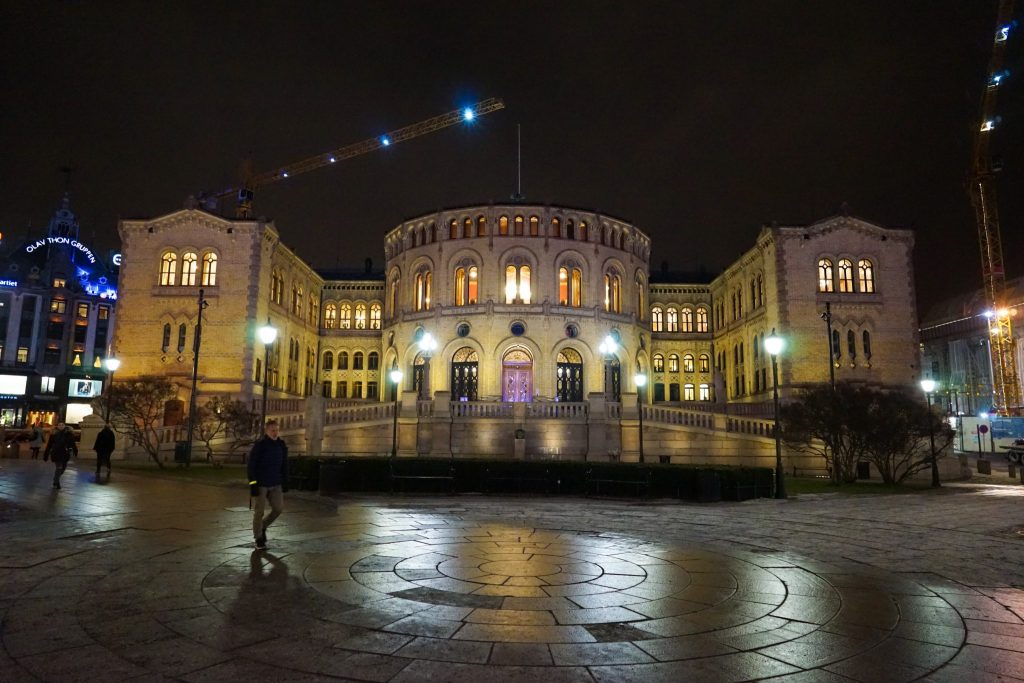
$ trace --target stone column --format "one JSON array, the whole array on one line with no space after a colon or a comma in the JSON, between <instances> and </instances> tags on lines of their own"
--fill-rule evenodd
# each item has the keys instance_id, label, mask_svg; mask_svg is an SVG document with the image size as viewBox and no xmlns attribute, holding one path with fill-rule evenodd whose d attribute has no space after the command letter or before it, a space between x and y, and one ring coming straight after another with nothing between
<instances>
[{"instance_id":1,"label":"stone column","mask_svg":"<svg viewBox=\"0 0 1024 683\"><path fill-rule=\"evenodd\" d=\"M403 390L401 396L400 412L398 418L397 456L402 457L413 457L417 456L417 450L418 396L416 391Z\"/></svg>"},{"instance_id":2,"label":"stone column","mask_svg":"<svg viewBox=\"0 0 1024 683\"><path fill-rule=\"evenodd\" d=\"M588 421L587 425L588 445L586 460L593 461L608 461L607 424L606 401L604 392L590 392L587 397L588 405Z\"/></svg>"},{"instance_id":3,"label":"stone column","mask_svg":"<svg viewBox=\"0 0 1024 683\"><path fill-rule=\"evenodd\" d=\"M450 391L439 391L435 392L429 424L431 431L431 447L430 456L435 457L451 457L451 435L452 425Z\"/></svg>"},{"instance_id":4,"label":"stone column","mask_svg":"<svg viewBox=\"0 0 1024 683\"><path fill-rule=\"evenodd\" d=\"M639 462L639 414L638 395L634 393L621 393L622 416L620 423L621 454L620 459L624 462Z\"/></svg>"},{"instance_id":5,"label":"stone column","mask_svg":"<svg viewBox=\"0 0 1024 683\"><path fill-rule=\"evenodd\" d=\"M305 413L304 417L305 429L306 455L316 457L321 455L324 434L325 412L326 402L322 396L314 393L307 397L305 401Z\"/></svg>"}]
</instances>

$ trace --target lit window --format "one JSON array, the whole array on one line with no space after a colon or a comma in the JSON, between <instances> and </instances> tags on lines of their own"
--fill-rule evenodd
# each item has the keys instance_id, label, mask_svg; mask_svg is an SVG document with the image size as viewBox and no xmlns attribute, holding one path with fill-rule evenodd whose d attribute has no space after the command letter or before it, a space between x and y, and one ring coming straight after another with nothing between
<instances>
[{"instance_id":1,"label":"lit window","mask_svg":"<svg viewBox=\"0 0 1024 683\"><path fill-rule=\"evenodd\" d=\"M700 307L696 309L696 332L708 332L708 312L706 308Z\"/></svg>"},{"instance_id":2,"label":"lit window","mask_svg":"<svg viewBox=\"0 0 1024 683\"><path fill-rule=\"evenodd\" d=\"M605 311L616 313L621 313L621 277L617 274L613 272L605 274L604 278L605 296Z\"/></svg>"},{"instance_id":3,"label":"lit window","mask_svg":"<svg viewBox=\"0 0 1024 683\"><path fill-rule=\"evenodd\" d=\"M578 232L577 236L580 241L588 241L588 227L586 221L580 221L578 228Z\"/></svg>"},{"instance_id":4,"label":"lit window","mask_svg":"<svg viewBox=\"0 0 1024 683\"><path fill-rule=\"evenodd\" d=\"M66 300L59 298L55 298L51 300L50 307L50 311L54 313L58 313L62 314L66 312Z\"/></svg>"},{"instance_id":5,"label":"lit window","mask_svg":"<svg viewBox=\"0 0 1024 683\"><path fill-rule=\"evenodd\" d=\"M859 291L863 293L873 293L875 290L874 286L873 267L871 260L862 259L858 263L858 279Z\"/></svg>"},{"instance_id":6,"label":"lit window","mask_svg":"<svg viewBox=\"0 0 1024 683\"><path fill-rule=\"evenodd\" d=\"M507 216L501 216L499 219L499 235L509 235L509 220Z\"/></svg>"},{"instance_id":7,"label":"lit window","mask_svg":"<svg viewBox=\"0 0 1024 683\"><path fill-rule=\"evenodd\" d=\"M478 303L478 268L475 266L461 266L456 269L455 302L456 306L471 305Z\"/></svg>"},{"instance_id":8,"label":"lit window","mask_svg":"<svg viewBox=\"0 0 1024 683\"><path fill-rule=\"evenodd\" d=\"M690 354L685 354L683 357L683 372L688 373L693 373L695 370L695 366L694 357Z\"/></svg>"},{"instance_id":9,"label":"lit window","mask_svg":"<svg viewBox=\"0 0 1024 683\"><path fill-rule=\"evenodd\" d=\"M674 308L667 309L666 321L666 332L678 332L679 329L678 324L678 311Z\"/></svg>"},{"instance_id":10,"label":"lit window","mask_svg":"<svg viewBox=\"0 0 1024 683\"><path fill-rule=\"evenodd\" d=\"M55 385L56 377L44 376L41 379L41 392L44 393L51 394L55 392Z\"/></svg>"},{"instance_id":11,"label":"lit window","mask_svg":"<svg viewBox=\"0 0 1024 683\"><path fill-rule=\"evenodd\" d=\"M319 299L312 293L308 297L307 320L309 325L317 325L319 321Z\"/></svg>"},{"instance_id":12,"label":"lit window","mask_svg":"<svg viewBox=\"0 0 1024 683\"><path fill-rule=\"evenodd\" d=\"M337 325L337 306L333 303L329 303L325 306L324 317L324 327L327 329L334 329Z\"/></svg>"},{"instance_id":13,"label":"lit window","mask_svg":"<svg viewBox=\"0 0 1024 683\"><path fill-rule=\"evenodd\" d=\"M837 268L839 291L845 293L853 292L853 269L852 262L848 259L842 259L837 263Z\"/></svg>"},{"instance_id":14,"label":"lit window","mask_svg":"<svg viewBox=\"0 0 1024 683\"><path fill-rule=\"evenodd\" d=\"M530 236L539 236L539 218L536 216L531 216L529 219L529 232Z\"/></svg>"},{"instance_id":15,"label":"lit window","mask_svg":"<svg viewBox=\"0 0 1024 683\"><path fill-rule=\"evenodd\" d=\"M196 253L192 252L185 252L182 257L182 271L180 284L183 286L195 286L198 266L198 257Z\"/></svg>"},{"instance_id":16,"label":"lit window","mask_svg":"<svg viewBox=\"0 0 1024 683\"><path fill-rule=\"evenodd\" d=\"M62 278L55 278L53 281L53 288L66 288L66 280Z\"/></svg>"},{"instance_id":17,"label":"lit window","mask_svg":"<svg viewBox=\"0 0 1024 683\"><path fill-rule=\"evenodd\" d=\"M367 306L363 303L358 303L355 307L355 329L361 330L366 329L367 315Z\"/></svg>"},{"instance_id":18,"label":"lit window","mask_svg":"<svg viewBox=\"0 0 1024 683\"><path fill-rule=\"evenodd\" d=\"M419 311L427 310L430 308L432 279L432 274L430 270L425 270L418 272L415 279L414 304L414 310Z\"/></svg>"},{"instance_id":19,"label":"lit window","mask_svg":"<svg viewBox=\"0 0 1024 683\"><path fill-rule=\"evenodd\" d=\"M660 373L664 371L664 356L661 354L655 354L652 360L653 368L654 372Z\"/></svg>"},{"instance_id":20,"label":"lit window","mask_svg":"<svg viewBox=\"0 0 1024 683\"><path fill-rule=\"evenodd\" d=\"M522 215L517 215L514 219L514 234L517 236L522 236L524 233L524 219Z\"/></svg>"},{"instance_id":21,"label":"lit window","mask_svg":"<svg viewBox=\"0 0 1024 683\"><path fill-rule=\"evenodd\" d=\"M176 283L177 255L173 252L165 252L161 258L160 283L161 286L172 286Z\"/></svg>"},{"instance_id":22,"label":"lit window","mask_svg":"<svg viewBox=\"0 0 1024 683\"><path fill-rule=\"evenodd\" d=\"M693 311L689 308L684 308L680 311L681 315L681 332L693 332Z\"/></svg>"},{"instance_id":23,"label":"lit window","mask_svg":"<svg viewBox=\"0 0 1024 683\"><path fill-rule=\"evenodd\" d=\"M390 287L388 295L389 314L393 319L397 314L397 305L400 280L397 276L393 276L390 283Z\"/></svg>"},{"instance_id":24,"label":"lit window","mask_svg":"<svg viewBox=\"0 0 1024 683\"><path fill-rule=\"evenodd\" d=\"M450 221L449 228L449 239L453 240L458 238L458 222L454 219Z\"/></svg>"},{"instance_id":25,"label":"lit window","mask_svg":"<svg viewBox=\"0 0 1024 683\"><path fill-rule=\"evenodd\" d=\"M16 360L17 363L28 363L28 347L18 347L17 351Z\"/></svg>"},{"instance_id":26,"label":"lit window","mask_svg":"<svg viewBox=\"0 0 1024 683\"><path fill-rule=\"evenodd\" d=\"M828 258L819 259L818 266L818 292L834 292L833 273L833 264Z\"/></svg>"},{"instance_id":27,"label":"lit window","mask_svg":"<svg viewBox=\"0 0 1024 683\"><path fill-rule=\"evenodd\" d=\"M695 385L687 383L689 384L684 384L683 391L683 400L690 401L695 400Z\"/></svg>"},{"instance_id":28,"label":"lit window","mask_svg":"<svg viewBox=\"0 0 1024 683\"><path fill-rule=\"evenodd\" d=\"M668 371L671 373L679 373L679 357L675 354L671 354L668 358Z\"/></svg>"},{"instance_id":29,"label":"lit window","mask_svg":"<svg viewBox=\"0 0 1024 683\"><path fill-rule=\"evenodd\" d=\"M352 309L351 305L347 303L343 303L340 307L340 314L339 325L340 329L351 329L352 319L351 321L352 313Z\"/></svg>"},{"instance_id":30,"label":"lit window","mask_svg":"<svg viewBox=\"0 0 1024 683\"><path fill-rule=\"evenodd\" d=\"M107 306L102 306L102 305L98 307L98 320L109 320L110 308Z\"/></svg>"},{"instance_id":31,"label":"lit window","mask_svg":"<svg viewBox=\"0 0 1024 683\"><path fill-rule=\"evenodd\" d=\"M710 360L709 355L703 354L698 357L698 371L702 373L706 373L710 371Z\"/></svg>"},{"instance_id":32,"label":"lit window","mask_svg":"<svg viewBox=\"0 0 1024 683\"><path fill-rule=\"evenodd\" d=\"M77 317L83 319L87 319L89 315L89 303L79 303L76 308Z\"/></svg>"},{"instance_id":33,"label":"lit window","mask_svg":"<svg viewBox=\"0 0 1024 683\"><path fill-rule=\"evenodd\" d=\"M559 301L560 305L564 306L581 307L582 271L577 267L563 266L559 268Z\"/></svg>"},{"instance_id":34,"label":"lit window","mask_svg":"<svg viewBox=\"0 0 1024 683\"><path fill-rule=\"evenodd\" d=\"M486 236L486 221L485 216L481 215L477 217L477 236L482 237Z\"/></svg>"},{"instance_id":35,"label":"lit window","mask_svg":"<svg viewBox=\"0 0 1024 683\"><path fill-rule=\"evenodd\" d=\"M664 329L664 317L663 309L659 306L654 306L651 311L652 331L655 332L662 332Z\"/></svg>"},{"instance_id":36,"label":"lit window","mask_svg":"<svg viewBox=\"0 0 1024 683\"><path fill-rule=\"evenodd\" d=\"M529 265L522 265L518 266L510 264L506 267L505 274L505 296L507 304L518 303L528 304L531 303L532 292L531 287L531 270Z\"/></svg>"},{"instance_id":37,"label":"lit window","mask_svg":"<svg viewBox=\"0 0 1024 683\"><path fill-rule=\"evenodd\" d=\"M381 329L382 308L377 302L370 305L370 329L377 330Z\"/></svg>"},{"instance_id":38,"label":"lit window","mask_svg":"<svg viewBox=\"0 0 1024 683\"><path fill-rule=\"evenodd\" d=\"M202 272L201 281L203 286L216 286L217 266L217 255L212 252L208 252L203 255L202 266Z\"/></svg>"},{"instance_id":39,"label":"lit window","mask_svg":"<svg viewBox=\"0 0 1024 683\"><path fill-rule=\"evenodd\" d=\"M705 383L699 385L699 393L698 397L700 401L711 401L710 390L710 386Z\"/></svg>"},{"instance_id":40,"label":"lit window","mask_svg":"<svg viewBox=\"0 0 1024 683\"><path fill-rule=\"evenodd\" d=\"M473 236L473 223L472 219L467 217L463 222L463 237L469 238Z\"/></svg>"}]
</instances>

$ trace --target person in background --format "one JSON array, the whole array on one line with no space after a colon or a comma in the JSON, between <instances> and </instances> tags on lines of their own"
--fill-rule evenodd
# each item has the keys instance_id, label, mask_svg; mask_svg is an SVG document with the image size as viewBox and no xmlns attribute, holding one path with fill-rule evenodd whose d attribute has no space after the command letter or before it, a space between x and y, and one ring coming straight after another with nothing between
<instances>
[{"instance_id":1,"label":"person in background","mask_svg":"<svg viewBox=\"0 0 1024 683\"><path fill-rule=\"evenodd\" d=\"M104 427L97 435L94 445L94 449L97 455L96 474L96 483L100 482L101 467L105 467L107 471L107 480L109 483L111 471L111 454L115 448L116 442L114 433L109 423L105 423Z\"/></svg>"},{"instance_id":2,"label":"person in background","mask_svg":"<svg viewBox=\"0 0 1024 683\"><path fill-rule=\"evenodd\" d=\"M31 431L31 437L29 442L29 446L31 450L31 459L38 459L39 452L44 443L43 433L38 421L33 424Z\"/></svg>"},{"instance_id":3,"label":"person in background","mask_svg":"<svg viewBox=\"0 0 1024 683\"><path fill-rule=\"evenodd\" d=\"M53 482L53 489L60 489L60 479L67 466L69 459L78 455L78 450L71 428L66 426L64 422L58 422L57 427L52 433L47 443L44 453L44 462L52 457L55 467Z\"/></svg>"},{"instance_id":4,"label":"person in background","mask_svg":"<svg viewBox=\"0 0 1024 683\"><path fill-rule=\"evenodd\" d=\"M279 425L274 419L266 422L264 436L255 443L249 456L247 470L251 496L255 499L253 522L253 532L257 549L267 548L266 530L283 511L283 493L287 491L288 475L287 446L279 437ZM271 512L264 518L265 506L269 500Z\"/></svg>"}]
</instances>

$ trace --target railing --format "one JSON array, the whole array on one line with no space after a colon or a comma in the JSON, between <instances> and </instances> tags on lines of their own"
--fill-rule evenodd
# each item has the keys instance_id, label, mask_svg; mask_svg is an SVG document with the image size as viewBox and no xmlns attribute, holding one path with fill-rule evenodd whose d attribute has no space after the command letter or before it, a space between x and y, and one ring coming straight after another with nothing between
<instances>
[{"instance_id":1,"label":"railing","mask_svg":"<svg viewBox=\"0 0 1024 683\"><path fill-rule=\"evenodd\" d=\"M622 413L622 408L621 403L614 403L610 402L606 404L607 410L607 414L609 418L617 419L621 419Z\"/></svg>"},{"instance_id":2,"label":"railing","mask_svg":"<svg viewBox=\"0 0 1024 683\"><path fill-rule=\"evenodd\" d=\"M326 412L324 424L329 425L392 419L394 415L395 403L389 402L387 403L365 403L329 409Z\"/></svg>"},{"instance_id":3,"label":"railing","mask_svg":"<svg viewBox=\"0 0 1024 683\"><path fill-rule=\"evenodd\" d=\"M642 405L644 420L653 423L668 424L709 429L714 429L714 415L710 413L692 411L680 408L654 405Z\"/></svg>"},{"instance_id":4,"label":"railing","mask_svg":"<svg viewBox=\"0 0 1024 683\"><path fill-rule=\"evenodd\" d=\"M433 400L426 399L426 400L417 400L417 415L420 417L428 417L432 414L433 404Z\"/></svg>"},{"instance_id":5,"label":"railing","mask_svg":"<svg viewBox=\"0 0 1024 683\"><path fill-rule=\"evenodd\" d=\"M361 405L365 402L359 399L343 398L330 398L325 400L325 406L327 410L357 405Z\"/></svg>"},{"instance_id":6,"label":"railing","mask_svg":"<svg viewBox=\"0 0 1024 683\"><path fill-rule=\"evenodd\" d=\"M458 401L451 403L451 413L453 418L509 418L513 417L513 403L491 402L468 402Z\"/></svg>"},{"instance_id":7,"label":"railing","mask_svg":"<svg viewBox=\"0 0 1024 683\"><path fill-rule=\"evenodd\" d=\"M773 432L774 422L771 420L729 417L727 421L726 431L730 432L769 437L773 436Z\"/></svg>"},{"instance_id":8,"label":"railing","mask_svg":"<svg viewBox=\"0 0 1024 683\"><path fill-rule=\"evenodd\" d=\"M274 415L274 419L278 422L279 428L283 431L298 429L303 429L305 422L305 413L290 413L292 414L279 415Z\"/></svg>"},{"instance_id":9,"label":"railing","mask_svg":"<svg viewBox=\"0 0 1024 683\"><path fill-rule=\"evenodd\" d=\"M588 404L584 402L537 402L527 404L527 415L530 418L541 419L586 419L588 412Z\"/></svg>"},{"instance_id":10,"label":"railing","mask_svg":"<svg viewBox=\"0 0 1024 683\"><path fill-rule=\"evenodd\" d=\"M304 412L306 403L305 398L298 398L294 399L268 399L266 403L267 407L266 413L269 415L278 415L284 413L293 413ZM253 401L253 410L257 412L261 412L262 398L255 398Z\"/></svg>"}]
</instances>

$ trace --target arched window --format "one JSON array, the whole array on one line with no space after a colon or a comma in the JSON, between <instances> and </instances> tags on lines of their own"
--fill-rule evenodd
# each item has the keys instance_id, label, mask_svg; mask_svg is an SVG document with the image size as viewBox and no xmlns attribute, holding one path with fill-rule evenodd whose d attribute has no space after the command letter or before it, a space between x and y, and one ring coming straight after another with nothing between
<instances>
[{"instance_id":1,"label":"arched window","mask_svg":"<svg viewBox=\"0 0 1024 683\"><path fill-rule=\"evenodd\" d=\"M187 325L183 323L179 325L178 332L178 339L177 348L179 353L183 352L186 346L187 330Z\"/></svg>"},{"instance_id":2,"label":"arched window","mask_svg":"<svg viewBox=\"0 0 1024 683\"><path fill-rule=\"evenodd\" d=\"M180 284L183 286L195 286L197 277L198 265L198 255L194 252L185 252L182 257L182 270Z\"/></svg>"},{"instance_id":3,"label":"arched window","mask_svg":"<svg viewBox=\"0 0 1024 683\"><path fill-rule=\"evenodd\" d=\"M514 218L514 234L517 236L524 236L524 219L522 215L516 215Z\"/></svg>"},{"instance_id":4,"label":"arched window","mask_svg":"<svg viewBox=\"0 0 1024 683\"><path fill-rule=\"evenodd\" d=\"M671 373L679 373L679 356L675 354L670 354L668 358L668 371Z\"/></svg>"},{"instance_id":5,"label":"arched window","mask_svg":"<svg viewBox=\"0 0 1024 683\"><path fill-rule=\"evenodd\" d=\"M430 308L432 281L432 274L430 270L424 269L417 273L415 279L414 302L414 310L419 311L427 310Z\"/></svg>"},{"instance_id":6,"label":"arched window","mask_svg":"<svg viewBox=\"0 0 1024 683\"><path fill-rule=\"evenodd\" d=\"M477 237L482 237L486 236L486 217L480 214L477 218Z\"/></svg>"},{"instance_id":7,"label":"arched window","mask_svg":"<svg viewBox=\"0 0 1024 683\"><path fill-rule=\"evenodd\" d=\"M588 241L588 227L586 221L580 221L578 228L578 239L581 241Z\"/></svg>"},{"instance_id":8,"label":"arched window","mask_svg":"<svg viewBox=\"0 0 1024 683\"><path fill-rule=\"evenodd\" d=\"M605 293L605 311L616 313L621 313L621 276L614 272L605 273L604 279Z\"/></svg>"},{"instance_id":9,"label":"arched window","mask_svg":"<svg viewBox=\"0 0 1024 683\"><path fill-rule=\"evenodd\" d=\"M329 303L325 306L324 317L324 327L327 329L335 329L337 326L337 306L333 303Z\"/></svg>"},{"instance_id":10,"label":"arched window","mask_svg":"<svg viewBox=\"0 0 1024 683\"><path fill-rule=\"evenodd\" d=\"M581 294L582 286L582 270L574 264L569 264L560 267L558 272L559 284L559 304L565 306L580 307L582 304L582 298Z\"/></svg>"},{"instance_id":11,"label":"arched window","mask_svg":"<svg viewBox=\"0 0 1024 683\"><path fill-rule=\"evenodd\" d=\"M347 351L340 351L338 354L338 364L337 366L339 370L348 370L349 361L349 355Z\"/></svg>"},{"instance_id":12,"label":"arched window","mask_svg":"<svg viewBox=\"0 0 1024 683\"><path fill-rule=\"evenodd\" d=\"M872 354L871 351L871 340L870 333L865 330L862 334L862 346L864 355L866 359L870 360Z\"/></svg>"},{"instance_id":13,"label":"arched window","mask_svg":"<svg viewBox=\"0 0 1024 683\"><path fill-rule=\"evenodd\" d=\"M656 306L651 309L652 332L662 332L664 329L664 323L663 310L660 306Z\"/></svg>"},{"instance_id":14,"label":"arched window","mask_svg":"<svg viewBox=\"0 0 1024 683\"><path fill-rule=\"evenodd\" d=\"M709 355L705 354L701 354L698 358L698 372L705 373L710 372L710 359Z\"/></svg>"},{"instance_id":15,"label":"arched window","mask_svg":"<svg viewBox=\"0 0 1024 683\"><path fill-rule=\"evenodd\" d=\"M685 354L683 357L683 373L691 373L695 372L695 364L693 355L689 354Z\"/></svg>"},{"instance_id":16,"label":"arched window","mask_svg":"<svg viewBox=\"0 0 1024 683\"><path fill-rule=\"evenodd\" d=\"M400 283L400 279L397 275L393 275L390 283L388 295L389 317L394 319L397 315L398 292Z\"/></svg>"},{"instance_id":17,"label":"arched window","mask_svg":"<svg viewBox=\"0 0 1024 683\"><path fill-rule=\"evenodd\" d=\"M364 355L362 351L357 351L353 353L352 364L352 370L363 370L363 363Z\"/></svg>"},{"instance_id":18,"label":"arched window","mask_svg":"<svg viewBox=\"0 0 1024 683\"><path fill-rule=\"evenodd\" d=\"M333 364L334 356L331 351L325 351L323 355L322 369L325 371L333 370Z\"/></svg>"},{"instance_id":19,"label":"arched window","mask_svg":"<svg viewBox=\"0 0 1024 683\"><path fill-rule=\"evenodd\" d=\"M856 356L856 336L854 330L848 330L847 337L847 347L849 356L852 361Z\"/></svg>"},{"instance_id":20,"label":"arched window","mask_svg":"<svg viewBox=\"0 0 1024 683\"><path fill-rule=\"evenodd\" d=\"M478 268L474 265L460 265L455 272L455 305L460 306L477 304L479 287Z\"/></svg>"},{"instance_id":21,"label":"arched window","mask_svg":"<svg viewBox=\"0 0 1024 683\"><path fill-rule=\"evenodd\" d=\"M561 237L561 222L559 218L553 217L551 221L551 225L549 233L550 237Z\"/></svg>"},{"instance_id":22,"label":"arched window","mask_svg":"<svg viewBox=\"0 0 1024 683\"><path fill-rule=\"evenodd\" d=\"M433 243L437 241L437 228L435 223L431 222L428 227L428 234L430 243Z\"/></svg>"},{"instance_id":23,"label":"arched window","mask_svg":"<svg viewBox=\"0 0 1024 683\"><path fill-rule=\"evenodd\" d=\"M505 236L509 235L509 221L508 217L503 215L499 219L499 234Z\"/></svg>"},{"instance_id":24,"label":"arched window","mask_svg":"<svg viewBox=\"0 0 1024 683\"><path fill-rule=\"evenodd\" d=\"M690 383L686 383L683 387L683 400L688 401L694 401L696 397L695 394L695 388L694 384Z\"/></svg>"},{"instance_id":25,"label":"arched window","mask_svg":"<svg viewBox=\"0 0 1024 683\"><path fill-rule=\"evenodd\" d=\"M381 328L382 309L380 303L372 303L370 307L370 329L375 330L380 330Z\"/></svg>"},{"instance_id":26,"label":"arched window","mask_svg":"<svg viewBox=\"0 0 1024 683\"><path fill-rule=\"evenodd\" d=\"M708 310L703 307L698 307L696 310L696 332L708 332Z\"/></svg>"},{"instance_id":27,"label":"arched window","mask_svg":"<svg viewBox=\"0 0 1024 683\"><path fill-rule=\"evenodd\" d=\"M161 348L165 353L169 348L170 344L171 330L171 325L167 322L163 327L162 340Z\"/></svg>"},{"instance_id":28,"label":"arched window","mask_svg":"<svg viewBox=\"0 0 1024 683\"><path fill-rule=\"evenodd\" d=\"M160 286L172 286L176 283L177 260L176 253L168 251L163 254L161 258L160 281Z\"/></svg>"},{"instance_id":29,"label":"arched window","mask_svg":"<svg viewBox=\"0 0 1024 683\"><path fill-rule=\"evenodd\" d=\"M216 286L217 266L218 256L212 252L206 252L203 256L202 261L201 282L203 286Z\"/></svg>"},{"instance_id":30,"label":"arched window","mask_svg":"<svg viewBox=\"0 0 1024 683\"><path fill-rule=\"evenodd\" d=\"M711 401L710 388L709 384L703 383L698 386L699 392L698 400L703 401Z\"/></svg>"},{"instance_id":31,"label":"arched window","mask_svg":"<svg viewBox=\"0 0 1024 683\"><path fill-rule=\"evenodd\" d=\"M678 321L678 311L673 307L667 308L666 321L666 332L679 332Z\"/></svg>"},{"instance_id":32,"label":"arched window","mask_svg":"<svg viewBox=\"0 0 1024 683\"><path fill-rule=\"evenodd\" d=\"M456 220L452 219L449 225L449 239L453 240L458 238L458 224Z\"/></svg>"},{"instance_id":33,"label":"arched window","mask_svg":"<svg viewBox=\"0 0 1024 683\"><path fill-rule=\"evenodd\" d=\"M536 216L530 216L529 221L529 232L530 236L539 236L539 218Z\"/></svg>"},{"instance_id":34,"label":"arched window","mask_svg":"<svg viewBox=\"0 0 1024 683\"><path fill-rule=\"evenodd\" d=\"M365 303L357 303L355 307L354 327L358 330L366 329L367 319L367 307Z\"/></svg>"},{"instance_id":35,"label":"arched window","mask_svg":"<svg viewBox=\"0 0 1024 683\"><path fill-rule=\"evenodd\" d=\"M763 306L764 302L764 293L763 280L762 275L758 274L757 277L757 307Z\"/></svg>"},{"instance_id":36,"label":"arched window","mask_svg":"<svg viewBox=\"0 0 1024 683\"><path fill-rule=\"evenodd\" d=\"M577 402L583 400L583 365L582 358L578 352L571 348L565 348L556 355L556 390L555 397L558 402L570 401Z\"/></svg>"},{"instance_id":37,"label":"arched window","mask_svg":"<svg viewBox=\"0 0 1024 683\"><path fill-rule=\"evenodd\" d=\"M852 262L848 259L840 259L837 265L838 285L840 293L849 293L854 291L853 284L853 269Z\"/></svg>"},{"instance_id":38,"label":"arched window","mask_svg":"<svg viewBox=\"0 0 1024 683\"><path fill-rule=\"evenodd\" d=\"M871 261L866 259L861 259L858 263L858 288L861 293L872 293L875 291L873 271L873 266Z\"/></svg>"},{"instance_id":39,"label":"arched window","mask_svg":"<svg viewBox=\"0 0 1024 683\"><path fill-rule=\"evenodd\" d=\"M319 320L319 299L315 294L311 292L308 298L307 309L307 320L310 325L317 325Z\"/></svg>"},{"instance_id":40,"label":"arched window","mask_svg":"<svg viewBox=\"0 0 1024 683\"><path fill-rule=\"evenodd\" d=\"M527 304L531 303L532 292L531 287L531 270L529 265L522 265L508 264L505 270L505 298L507 304L520 303Z\"/></svg>"},{"instance_id":41,"label":"arched window","mask_svg":"<svg viewBox=\"0 0 1024 683\"><path fill-rule=\"evenodd\" d=\"M367 363L367 370L377 370L379 367L379 356L378 352L373 351L368 354Z\"/></svg>"},{"instance_id":42,"label":"arched window","mask_svg":"<svg viewBox=\"0 0 1024 683\"><path fill-rule=\"evenodd\" d=\"M568 219L566 222L566 230L565 239L575 240L575 225L573 219Z\"/></svg>"},{"instance_id":43,"label":"arched window","mask_svg":"<svg viewBox=\"0 0 1024 683\"><path fill-rule=\"evenodd\" d=\"M693 310L688 307L681 309L681 332L693 332Z\"/></svg>"},{"instance_id":44,"label":"arched window","mask_svg":"<svg viewBox=\"0 0 1024 683\"><path fill-rule=\"evenodd\" d=\"M832 332L832 351L835 359L839 359L841 355L840 336L840 332L834 329Z\"/></svg>"},{"instance_id":45,"label":"arched window","mask_svg":"<svg viewBox=\"0 0 1024 683\"><path fill-rule=\"evenodd\" d=\"M474 228L472 218L466 217L463 222L463 236L467 238L474 236Z\"/></svg>"},{"instance_id":46,"label":"arched window","mask_svg":"<svg viewBox=\"0 0 1024 683\"><path fill-rule=\"evenodd\" d=\"M347 303L342 303L340 306L340 312L339 329L351 329L352 319L352 306Z\"/></svg>"},{"instance_id":47,"label":"arched window","mask_svg":"<svg viewBox=\"0 0 1024 683\"><path fill-rule=\"evenodd\" d=\"M278 305L282 305L284 284L284 279L280 272L275 269L272 273L271 290L270 297L272 302Z\"/></svg>"},{"instance_id":48,"label":"arched window","mask_svg":"<svg viewBox=\"0 0 1024 683\"><path fill-rule=\"evenodd\" d=\"M652 360L653 372L660 373L664 372L664 366L665 360L663 355L659 353L653 355Z\"/></svg>"},{"instance_id":49,"label":"arched window","mask_svg":"<svg viewBox=\"0 0 1024 683\"><path fill-rule=\"evenodd\" d=\"M823 258L818 261L818 292L834 292L833 271L833 264L828 258Z\"/></svg>"},{"instance_id":50,"label":"arched window","mask_svg":"<svg viewBox=\"0 0 1024 683\"><path fill-rule=\"evenodd\" d=\"M303 289L300 285L293 283L292 291L291 312L296 315L301 315L302 309Z\"/></svg>"},{"instance_id":51,"label":"arched window","mask_svg":"<svg viewBox=\"0 0 1024 683\"><path fill-rule=\"evenodd\" d=\"M756 279L752 278L750 282L750 296L751 308L756 308L757 304L757 298Z\"/></svg>"}]
</instances>

